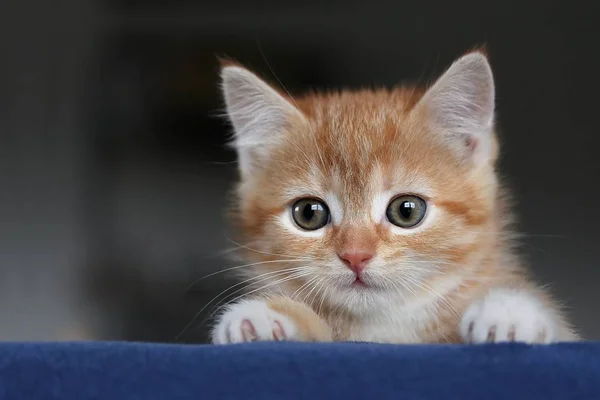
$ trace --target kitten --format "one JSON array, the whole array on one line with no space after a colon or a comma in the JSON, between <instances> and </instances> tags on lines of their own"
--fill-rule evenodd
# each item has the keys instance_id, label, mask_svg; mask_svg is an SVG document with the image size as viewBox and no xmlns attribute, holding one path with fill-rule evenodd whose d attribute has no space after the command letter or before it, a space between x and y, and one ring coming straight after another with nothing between
<instances>
[{"instance_id":1,"label":"kitten","mask_svg":"<svg viewBox=\"0 0 600 400\"><path fill-rule=\"evenodd\" d=\"M240 176L234 217L247 262L259 295L228 306L213 329L213 342L221 344L262 340L333 341L363 341L397 343L470 343L518 341L538 344L579 339L549 295L530 281L511 248L510 213L495 168L498 150L494 127L494 82L489 64L483 52L472 52L457 60L429 89L401 87L391 90L365 90L323 94L315 93L296 98L280 93L243 67L225 63L222 70L223 88L228 115L235 132L233 143L238 153Z\"/></svg>"}]
</instances>

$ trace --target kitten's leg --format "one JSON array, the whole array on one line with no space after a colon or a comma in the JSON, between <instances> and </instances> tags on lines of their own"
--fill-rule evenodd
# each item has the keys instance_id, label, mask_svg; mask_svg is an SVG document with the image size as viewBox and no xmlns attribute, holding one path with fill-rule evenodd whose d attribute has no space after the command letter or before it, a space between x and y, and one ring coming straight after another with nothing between
<instances>
[{"instance_id":1,"label":"kitten's leg","mask_svg":"<svg viewBox=\"0 0 600 400\"><path fill-rule=\"evenodd\" d=\"M216 344L222 344L259 341L278 341L282 340L297 341L332 341L332 335L329 327L312 309L303 304L282 296L243 301L232 305L221 315L212 333L212 341Z\"/></svg>"},{"instance_id":2,"label":"kitten's leg","mask_svg":"<svg viewBox=\"0 0 600 400\"><path fill-rule=\"evenodd\" d=\"M495 288L489 291L486 296L473 302L467 309L462 318L459 329L463 341L467 343L478 343L509 342L513 341L531 343L553 343L551 342L577 340L577 336L572 332L554 307L539 294L534 291L523 289Z\"/></svg>"}]
</instances>

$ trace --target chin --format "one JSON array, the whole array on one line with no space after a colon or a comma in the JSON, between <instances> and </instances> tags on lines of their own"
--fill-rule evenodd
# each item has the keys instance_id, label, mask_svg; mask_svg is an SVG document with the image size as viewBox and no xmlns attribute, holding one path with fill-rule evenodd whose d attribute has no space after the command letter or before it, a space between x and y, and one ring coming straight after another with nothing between
<instances>
[{"instance_id":1,"label":"chin","mask_svg":"<svg viewBox=\"0 0 600 400\"><path fill-rule=\"evenodd\" d=\"M352 283L344 285L336 285L336 289L329 293L327 300L332 307L341 309L356 315L371 314L375 311L389 307L392 294L383 289L367 283L356 284Z\"/></svg>"}]
</instances>

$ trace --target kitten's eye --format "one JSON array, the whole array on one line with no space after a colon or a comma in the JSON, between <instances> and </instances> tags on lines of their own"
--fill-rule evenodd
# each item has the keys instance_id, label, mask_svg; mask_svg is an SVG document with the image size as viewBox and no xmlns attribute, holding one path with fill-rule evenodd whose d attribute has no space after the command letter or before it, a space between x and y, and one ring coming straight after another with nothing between
<instances>
[{"instance_id":1,"label":"kitten's eye","mask_svg":"<svg viewBox=\"0 0 600 400\"><path fill-rule=\"evenodd\" d=\"M295 202L292 207L292 216L296 224L301 228L305 230L311 230L309 231L317 230L325 226L330 220L330 215L329 210L326 204L319 200L311 198L304 198L306 199L301 199Z\"/></svg>"},{"instance_id":2,"label":"kitten's eye","mask_svg":"<svg viewBox=\"0 0 600 400\"><path fill-rule=\"evenodd\" d=\"M426 203L423 199L413 195L401 195L403 196L396 197L388 206L386 213L388 220L393 224L403 228L412 228L419 224L423 219L427 208Z\"/></svg>"}]
</instances>

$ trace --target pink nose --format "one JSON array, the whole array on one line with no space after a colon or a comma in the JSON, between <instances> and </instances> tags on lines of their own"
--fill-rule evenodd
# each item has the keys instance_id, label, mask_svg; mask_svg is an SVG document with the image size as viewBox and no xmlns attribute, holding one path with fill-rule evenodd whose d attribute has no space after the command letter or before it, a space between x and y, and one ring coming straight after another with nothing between
<instances>
[{"instance_id":1,"label":"pink nose","mask_svg":"<svg viewBox=\"0 0 600 400\"><path fill-rule=\"evenodd\" d=\"M355 251L353 252L345 252L339 255L339 258L353 271L358 274L366 267L368 262L374 255L372 252L362 251Z\"/></svg>"}]
</instances>

